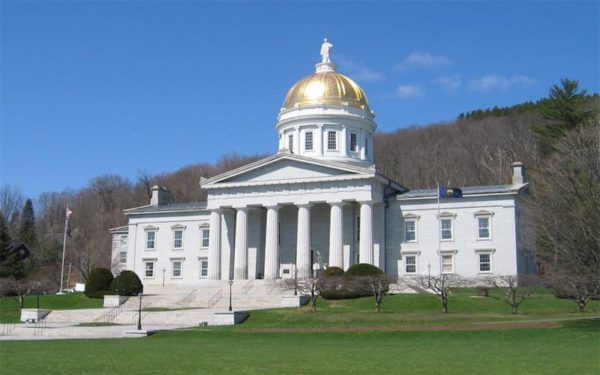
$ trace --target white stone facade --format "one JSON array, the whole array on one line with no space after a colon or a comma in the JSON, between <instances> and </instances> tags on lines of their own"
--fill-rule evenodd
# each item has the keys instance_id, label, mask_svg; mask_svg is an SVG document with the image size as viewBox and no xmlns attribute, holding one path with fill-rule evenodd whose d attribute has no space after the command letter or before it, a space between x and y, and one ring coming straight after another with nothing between
<instances>
[{"instance_id":1,"label":"white stone facade","mask_svg":"<svg viewBox=\"0 0 600 375\"><path fill-rule=\"evenodd\" d=\"M519 193L526 188L520 162L514 165L513 185L463 187L463 198L438 199L437 189L411 191L377 172L373 163L372 138L376 125L363 92L352 80L336 73L334 63L317 64L317 72L301 81L290 90L278 119L279 153L249 165L201 181L201 186L209 192L206 203L172 204L165 188L154 187L150 205L124 211L129 217L128 226L111 230L113 237L113 270L129 269L135 271L146 285L172 285L193 286L214 280L273 279L311 276L326 267L335 266L345 269L355 263L369 263L377 266L392 276L434 275L445 272L470 277L498 275L513 275L532 271L532 263L523 250L519 239ZM314 98L314 92L323 93L323 101ZM314 89L319 84L332 86Z\"/></svg>"}]
</instances>

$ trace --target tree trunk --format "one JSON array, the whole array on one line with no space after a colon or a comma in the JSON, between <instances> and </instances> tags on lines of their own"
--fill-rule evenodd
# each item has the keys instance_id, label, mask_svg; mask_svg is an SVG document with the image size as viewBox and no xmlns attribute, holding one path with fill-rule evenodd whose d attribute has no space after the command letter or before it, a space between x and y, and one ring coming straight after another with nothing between
<instances>
[{"instance_id":1,"label":"tree trunk","mask_svg":"<svg viewBox=\"0 0 600 375\"><path fill-rule=\"evenodd\" d=\"M512 305L512 314L517 314L517 307L519 306L515 305Z\"/></svg>"}]
</instances>

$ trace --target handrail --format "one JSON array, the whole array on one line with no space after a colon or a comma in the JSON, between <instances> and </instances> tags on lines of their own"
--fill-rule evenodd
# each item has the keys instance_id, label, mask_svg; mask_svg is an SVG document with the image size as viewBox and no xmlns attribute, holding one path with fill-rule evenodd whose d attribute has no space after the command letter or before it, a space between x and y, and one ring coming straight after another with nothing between
<instances>
[{"instance_id":1,"label":"handrail","mask_svg":"<svg viewBox=\"0 0 600 375\"><path fill-rule=\"evenodd\" d=\"M141 310L141 317L142 319L149 315L152 311L148 310L151 307L152 303L147 303ZM132 316L132 325L133 325L137 324L137 320L140 314L140 312L139 311L135 311Z\"/></svg>"},{"instance_id":2,"label":"handrail","mask_svg":"<svg viewBox=\"0 0 600 375\"><path fill-rule=\"evenodd\" d=\"M113 321L122 311L123 307L123 305L119 305L119 306L113 308L106 313L99 317L99 318L95 319L95 321L101 321L105 323L109 323Z\"/></svg>"},{"instance_id":3,"label":"handrail","mask_svg":"<svg viewBox=\"0 0 600 375\"><path fill-rule=\"evenodd\" d=\"M14 330L16 326L14 322L8 322L10 323L6 323L2 324L2 336L6 335L13 331Z\"/></svg>"},{"instance_id":4,"label":"handrail","mask_svg":"<svg viewBox=\"0 0 600 375\"><path fill-rule=\"evenodd\" d=\"M241 294L244 295L246 295L253 287L253 280L251 279L243 286Z\"/></svg>"},{"instance_id":5,"label":"handrail","mask_svg":"<svg viewBox=\"0 0 600 375\"><path fill-rule=\"evenodd\" d=\"M197 295L197 289L194 289L194 290L180 300L176 302L177 305L181 305L182 308L188 308L191 303L196 299Z\"/></svg>"},{"instance_id":6,"label":"handrail","mask_svg":"<svg viewBox=\"0 0 600 375\"><path fill-rule=\"evenodd\" d=\"M208 308L210 308L217 304L222 298L223 296L223 289L221 289L211 297L208 301Z\"/></svg>"},{"instance_id":7,"label":"handrail","mask_svg":"<svg viewBox=\"0 0 600 375\"><path fill-rule=\"evenodd\" d=\"M34 335L36 336L42 334L44 330L45 330L47 326L47 322L45 318L44 316L44 318L37 320L34 326Z\"/></svg>"},{"instance_id":8,"label":"handrail","mask_svg":"<svg viewBox=\"0 0 600 375\"><path fill-rule=\"evenodd\" d=\"M277 280L274 280L272 284L267 288L267 290L266 294L269 295L273 294L273 293L276 289L280 289L280 285L279 285Z\"/></svg>"}]
</instances>

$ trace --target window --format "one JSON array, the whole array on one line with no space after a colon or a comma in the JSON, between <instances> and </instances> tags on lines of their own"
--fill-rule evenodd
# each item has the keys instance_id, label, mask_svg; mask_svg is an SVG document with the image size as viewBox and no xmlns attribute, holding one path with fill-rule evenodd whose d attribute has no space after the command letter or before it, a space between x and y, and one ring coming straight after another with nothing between
<instances>
[{"instance_id":1,"label":"window","mask_svg":"<svg viewBox=\"0 0 600 375\"><path fill-rule=\"evenodd\" d=\"M127 252L125 251L121 251L119 254L119 259L120 263L126 263L127 261Z\"/></svg>"},{"instance_id":2,"label":"window","mask_svg":"<svg viewBox=\"0 0 600 375\"><path fill-rule=\"evenodd\" d=\"M452 225L452 219L448 218L444 219L441 219L441 239L444 240L452 240L453 236Z\"/></svg>"},{"instance_id":3,"label":"window","mask_svg":"<svg viewBox=\"0 0 600 375\"><path fill-rule=\"evenodd\" d=\"M305 150L313 150L313 132L306 132L305 135Z\"/></svg>"},{"instance_id":4,"label":"window","mask_svg":"<svg viewBox=\"0 0 600 375\"><path fill-rule=\"evenodd\" d=\"M154 276L154 262L150 261L146 261L148 262L145 262L145 277L148 278L153 278Z\"/></svg>"},{"instance_id":5,"label":"window","mask_svg":"<svg viewBox=\"0 0 600 375\"><path fill-rule=\"evenodd\" d=\"M491 272L491 254L489 253L480 253L479 256L479 271L482 272Z\"/></svg>"},{"instance_id":6,"label":"window","mask_svg":"<svg viewBox=\"0 0 600 375\"><path fill-rule=\"evenodd\" d=\"M128 237L126 236L120 236L120 246L123 247L127 247L127 241Z\"/></svg>"},{"instance_id":7,"label":"window","mask_svg":"<svg viewBox=\"0 0 600 375\"><path fill-rule=\"evenodd\" d=\"M409 256L405 256L405 273L409 274L416 273L416 257L415 255L411 255Z\"/></svg>"},{"instance_id":8,"label":"window","mask_svg":"<svg viewBox=\"0 0 600 375\"><path fill-rule=\"evenodd\" d=\"M155 249L155 244L156 232L154 231L147 231L146 234L146 248L149 249Z\"/></svg>"},{"instance_id":9,"label":"window","mask_svg":"<svg viewBox=\"0 0 600 375\"><path fill-rule=\"evenodd\" d=\"M479 217L478 219L477 217L478 223L478 238L481 239L489 239L490 237L490 218L488 217Z\"/></svg>"},{"instance_id":10,"label":"window","mask_svg":"<svg viewBox=\"0 0 600 375\"><path fill-rule=\"evenodd\" d=\"M289 134L291 135L288 135L288 148L290 152L290 153L294 153L294 146L293 139L293 135Z\"/></svg>"},{"instance_id":11,"label":"window","mask_svg":"<svg viewBox=\"0 0 600 375\"><path fill-rule=\"evenodd\" d=\"M351 133L350 136L350 151L356 152L357 150L357 137L356 133Z\"/></svg>"},{"instance_id":12,"label":"window","mask_svg":"<svg viewBox=\"0 0 600 375\"><path fill-rule=\"evenodd\" d=\"M207 278L208 274L208 259L206 258L199 258L200 266L200 278Z\"/></svg>"},{"instance_id":13,"label":"window","mask_svg":"<svg viewBox=\"0 0 600 375\"><path fill-rule=\"evenodd\" d=\"M173 248L177 249L181 249L183 246L183 231L181 230L174 230L174 237Z\"/></svg>"},{"instance_id":14,"label":"window","mask_svg":"<svg viewBox=\"0 0 600 375\"><path fill-rule=\"evenodd\" d=\"M180 261L172 261L172 278L181 278L182 274L182 262Z\"/></svg>"},{"instance_id":15,"label":"window","mask_svg":"<svg viewBox=\"0 0 600 375\"><path fill-rule=\"evenodd\" d=\"M453 259L454 261L454 256L451 254L444 254L446 255L442 255L441 263L442 273L453 273L454 271L454 264Z\"/></svg>"},{"instance_id":16,"label":"window","mask_svg":"<svg viewBox=\"0 0 600 375\"><path fill-rule=\"evenodd\" d=\"M368 156L369 154L368 147L369 141L369 137L366 137L365 140L365 148L364 146L365 152L365 156Z\"/></svg>"},{"instance_id":17,"label":"window","mask_svg":"<svg viewBox=\"0 0 600 375\"><path fill-rule=\"evenodd\" d=\"M209 246L210 230L208 229L202 229L202 247L205 248Z\"/></svg>"},{"instance_id":18,"label":"window","mask_svg":"<svg viewBox=\"0 0 600 375\"><path fill-rule=\"evenodd\" d=\"M360 240L360 216L357 217L356 232L356 237L358 243Z\"/></svg>"},{"instance_id":19,"label":"window","mask_svg":"<svg viewBox=\"0 0 600 375\"><path fill-rule=\"evenodd\" d=\"M405 241L410 242L415 242L416 240L416 221L414 220L406 220L404 224L404 229Z\"/></svg>"},{"instance_id":20,"label":"window","mask_svg":"<svg viewBox=\"0 0 600 375\"><path fill-rule=\"evenodd\" d=\"M337 150L337 132L333 131L329 131L328 134L328 138L327 149L330 150Z\"/></svg>"}]
</instances>

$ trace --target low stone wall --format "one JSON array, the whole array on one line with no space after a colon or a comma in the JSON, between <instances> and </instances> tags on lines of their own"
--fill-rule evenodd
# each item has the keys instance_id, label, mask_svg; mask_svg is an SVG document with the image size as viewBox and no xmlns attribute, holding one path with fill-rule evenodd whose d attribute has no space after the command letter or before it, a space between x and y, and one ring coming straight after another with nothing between
<instances>
[{"instance_id":1,"label":"low stone wall","mask_svg":"<svg viewBox=\"0 0 600 375\"><path fill-rule=\"evenodd\" d=\"M105 294L104 299L103 307L117 307L121 305L127 301L130 298L126 296L112 295L106 295Z\"/></svg>"},{"instance_id":2,"label":"low stone wall","mask_svg":"<svg viewBox=\"0 0 600 375\"><path fill-rule=\"evenodd\" d=\"M49 314L50 314L51 310L43 309L21 309L21 313L20 320L22 322L29 322L34 323L44 318Z\"/></svg>"}]
</instances>

